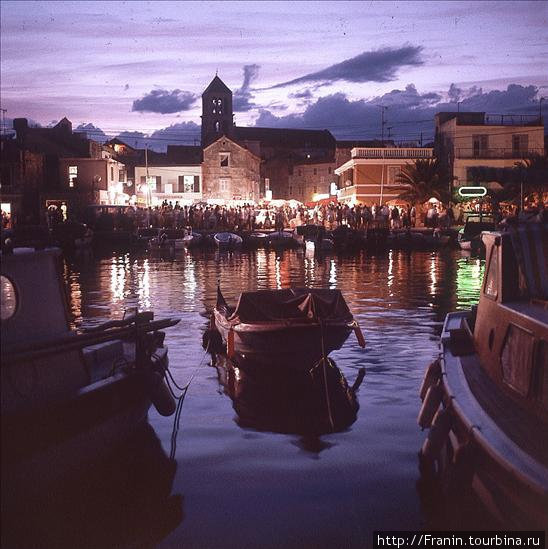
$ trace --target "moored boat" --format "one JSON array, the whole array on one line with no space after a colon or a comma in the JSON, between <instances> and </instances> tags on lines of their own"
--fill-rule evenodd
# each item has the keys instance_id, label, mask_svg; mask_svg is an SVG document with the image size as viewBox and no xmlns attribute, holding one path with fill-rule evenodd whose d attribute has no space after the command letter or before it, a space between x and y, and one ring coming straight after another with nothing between
<instances>
[{"instance_id":1,"label":"moored boat","mask_svg":"<svg viewBox=\"0 0 548 549\"><path fill-rule=\"evenodd\" d=\"M227 354L239 363L250 361L259 365L280 368L288 367L308 370L331 352L340 348L346 340L351 332L355 331L361 346L365 345L360 329L339 290L303 288L276 290L262 290L242 293L235 308L229 307L219 288L216 306L213 313L214 323L227 347Z\"/></svg>"},{"instance_id":2,"label":"moored boat","mask_svg":"<svg viewBox=\"0 0 548 549\"><path fill-rule=\"evenodd\" d=\"M299 245L298 241L295 239L293 231L282 230L280 231L274 231L268 235L268 245L275 249L289 249L298 247Z\"/></svg>"},{"instance_id":3,"label":"moored boat","mask_svg":"<svg viewBox=\"0 0 548 549\"><path fill-rule=\"evenodd\" d=\"M419 416L419 426L431 429L420 453L422 467L426 475L442 481L449 499L466 491L478 498L498 523L509 529L545 529L548 516L548 345L548 225L538 222L521 224L504 232L484 232L483 239L486 249L486 268L477 311L448 313L441 337L441 356L427 370L421 391L423 403Z\"/></svg>"},{"instance_id":4,"label":"moored boat","mask_svg":"<svg viewBox=\"0 0 548 549\"><path fill-rule=\"evenodd\" d=\"M493 231L495 228L495 222L493 216L479 214L468 215L464 227L458 232L457 239L461 250L478 252L482 248L481 233L484 231Z\"/></svg>"},{"instance_id":5,"label":"moored boat","mask_svg":"<svg viewBox=\"0 0 548 549\"><path fill-rule=\"evenodd\" d=\"M27 489L56 482L106 456L121 442L146 421L151 400L162 415L172 415L176 404L163 381L168 367L167 347L163 345L164 333L160 330L176 324L178 320L154 320L151 312L136 313L121 320L109 321L87 332L71 330L65 291L61 276L58 250L16 250L11 254L3 254L1 264L1 314L2 358L1 379L2 462L3 490L18 489L23 485Z\"/></svg>"},{"instance_id":6,"label":"moored boat","mask_svg":"<svg viewBox=\"0 0 548 549\"><path fill-rule=\"evenodd\" d=\"M214 235L214 239L215 243L219 249L234 249L241 246L244 240L238 235L233 233L227 232L219 232Z\"/></svg>"}]
</instances>

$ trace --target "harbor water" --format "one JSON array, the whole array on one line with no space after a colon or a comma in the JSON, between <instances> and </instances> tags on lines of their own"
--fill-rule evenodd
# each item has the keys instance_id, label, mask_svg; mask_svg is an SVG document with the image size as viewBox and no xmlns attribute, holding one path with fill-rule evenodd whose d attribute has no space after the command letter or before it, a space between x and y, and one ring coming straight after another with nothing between
<instances>
[{"instance_id":1,"label":"harbor water","mask_svg":"<svg viewBox=\"0 0 548 549\"><path fill-rule=\"evenodd\" d=\"M420 405L418 393L425 367L439 354L438 339L446 312L477 304L484 261L446 248L436 252L395 250L374 254L307 256L304 251L264 251L224 253L199 250L160 254L130 253L77 257L66 261L65 270L74 327L89 327L111 318L121 318L126 309L154 310L156 318L179 317L181 323L166 331L171 373L180 388L191 382L182 405L178 430L174 433L174 417L162 417L151 407L149 422L153 429L113 464L64 492L65 508L47 517L41 536L44 546L183 548L187 549L302 548L370 548L374 530L409 530L446 525L443 516L434 516L437 504L421 486L417 455L425 436L415 422ZM287 428L288 399L299 401L301 415L308 399L306 385L292 392L292 379L259 379L247 384L242 371L212 364L201 343L216 299L217 283L230 304L245 290L306 287L340 288L365 337L367 347L361 350L353 334L331 357L351 387L363 367L366 375L356 395L360 407L354 418L336 432ZM29 526L39 521L34 514L23 518Z\"/></svg>"}]
</instances>

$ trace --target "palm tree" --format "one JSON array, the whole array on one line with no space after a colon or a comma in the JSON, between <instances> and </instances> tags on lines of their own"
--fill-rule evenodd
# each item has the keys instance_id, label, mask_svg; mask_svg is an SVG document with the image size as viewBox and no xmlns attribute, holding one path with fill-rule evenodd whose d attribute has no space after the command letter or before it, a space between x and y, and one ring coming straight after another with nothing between
<instances>
[{"instance_id":1,"label":"palm tree","mask_svg":"<svg viewBox=\"0 0 548 549\"><path fill-rule=\"evenodd\" d=\"M436 198L442 202L448 202L450 199L450 192L449 188L450 178L441 167L437 159L416 159L413 163L405 165L395 179L399 185L395 190L400 192L398 198L414 204L427 202L432 197Z\"/></svg>"},{"instance_id":2,"label":"palm tree","mask_svg":"<svg viewBox=\"0 0 548 549\"><path fill-rule=\"evenodd\" d=\"M520 185L515 185L516 194L522 190L524 197L528 197L539 204L545 201L545 197L548 193L548 154L540 155L536 154L515 164L515 169L517 173L520 184L523 184L523 189L520 189Z\"/></svg>"}]
</instances>

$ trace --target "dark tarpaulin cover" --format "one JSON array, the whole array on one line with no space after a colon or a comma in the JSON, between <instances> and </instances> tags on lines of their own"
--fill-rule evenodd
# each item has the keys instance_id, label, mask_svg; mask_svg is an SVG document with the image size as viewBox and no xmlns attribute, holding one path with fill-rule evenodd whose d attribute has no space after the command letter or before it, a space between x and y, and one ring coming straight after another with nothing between
<instances>
[{"instance_id":1,"label":"dark tarpaulin cover","mask_svg":"<svg viewBox=\"0 0 548 549\"><path fill-rule=\"evenodd\" d=\"M293 319L307 320L330 320L351 321L353 317L340 290L301 288L274 290L263 290L252 292L243 292L235 309L227 313L228 320L238 320L243 323L247 323Z\"/></svg>"}]
</instances>

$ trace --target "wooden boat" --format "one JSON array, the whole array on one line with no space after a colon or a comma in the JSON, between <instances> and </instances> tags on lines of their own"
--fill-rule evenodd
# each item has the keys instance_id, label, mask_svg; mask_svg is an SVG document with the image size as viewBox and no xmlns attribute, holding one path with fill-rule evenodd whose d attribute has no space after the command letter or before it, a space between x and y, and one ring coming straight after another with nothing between
<instances>
[{"instance_id":1,"label":"wooden boat","mask_svg":"<svg viewBox=\"0 0 548 549\"><path fill-rule=\"evenodd\" d=\"M16 250L11 254L3 254L1 264L1 404L3 489L7 478L11 487L21 482L27 487L55 481L102 458L146 421L151 400L162 415L171 415L175 410L175 403L164 382L168 362L162 329L176 324L178 320L154 320L151 311L130 315L123 320L107 322L87 332L71 330L69 323L69 315L59 259L59 250Z\"/></svg>"},{"instance_id":2,"label":"wooden boat","mask_svg":"<svg viewBox=\"0 0 548 549\"><path fill-rule=\"evenodd\" d=\"M495 221L492 216L479 214L474 214L468 216L464 226L458 233L457 237L460 248L467 251L478 251L482 247L481 234L484 231L493 231L495 228Z\"/></svg>"},{"instance_id":3,"label":"wooden boat","mask_svg":"<svg viewBox=\"0 0 548 549\"><path fill-rule=\"evenodd\" d=\"M233 233L227 232L219 232L214 235L214 239L215 243L219 249L233 249L241 246L243 241L239 235Z\"/></svg>"},{"instance_id":4,"label":"wooden boat","mask_svg":"<svg viewBox=\"0 0 548 549\"><path fill-rule=\"evenodd\" d=\"M444 485L449 486L448 499L467 490L481 501L496 521L508 529L545 529L548 516L548 224L526 223L503 232L482 233L486 249L486 269L478 307L475 311L450 313L446 318L441 337L441 357L427 369L420 396L424 399L419 418L419 425L430 430L421 452L421 463L427 474L444 481Z\"/></svg>"},{"instance_id":5,"label":"wooden boat","mask_svg":"<svg viewBox=\"0 0 548 549\"><path fill-rule=\"evenodd\" d=\"M188 235L184 229L159 229L157 237L150 240L148 243L149 248L164 249L183 249L185 246L185 237Z\"/></svg>"},{"instance_id":6,"label":"wooden boat","mask_svg":"<svg viewBox=\"0 0 548 549\"><path fill-rule=\"evenodd\" d=\"M354 329L361 345L365 345L360 329L339 290L303 288L276 290L261 290L253 292L243 292L235 308L229 308L219 288L216 306L213 313L214 323L227 347L227 354L238 362L246 361L278 368L289 367L308 370L331 352L340 348Z\"/></svg>"},{"instance_id":7,"label":"wooden boat","mask_svg":"<svg viewBox=\"0 0 548 549\"><path fill-rule=\"evenodd\" d=\"M184 247L189 248L193 248L197 247L201 245L203 240L201 233L194 231L190 231L183 239Z\"/></svg>"}]
</instances>

